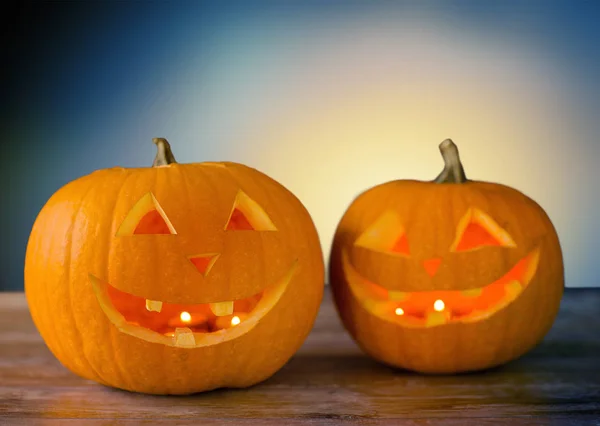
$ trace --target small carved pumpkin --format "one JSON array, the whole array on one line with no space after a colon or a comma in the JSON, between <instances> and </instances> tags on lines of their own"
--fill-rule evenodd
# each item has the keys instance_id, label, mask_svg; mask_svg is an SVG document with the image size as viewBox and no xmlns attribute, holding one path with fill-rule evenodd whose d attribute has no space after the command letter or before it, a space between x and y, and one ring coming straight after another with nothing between
<instances>
[{"instance_id":1,"label":"small carved pumpkin","mask_svg":"<svg viewBox=\"0 0 600 426\"><path fill-rule=\"evenodd\" d=\"M402 180L385 183L363 192L348 208L337 228L330 258L330 282L338 310L345 326L364 351L378 360L393 366L428 373L448 373L482 369L498 365L521 356L539 342L550 328L557 313L564 286L563 261L557 234L543 209L531 199L514 189L498 184L467 180L455 146L450 139L439 145L446 164L439 177L433 182Z\"/></svg>"},{"instance_id":2,"label":"small carved pumpkin","mask_svg":"<svg viewBox=\"0 0 600 426\"><path fill-rule=\"evenodd\" d=\"M65 366L82 377L122 389L157 394L185 394L223 387L246 387L266 379L280 369L301 345L313 325L322 297L324 268L318 236L308 212L297 198L277 182L254 169L235 163L177 164L165 139L154 139L159 149L153 168L101 170L71 182L56 192L42 209L33 227L26 254L25 287L32 318L51 351Z\"/></svg>"}]
</instances>

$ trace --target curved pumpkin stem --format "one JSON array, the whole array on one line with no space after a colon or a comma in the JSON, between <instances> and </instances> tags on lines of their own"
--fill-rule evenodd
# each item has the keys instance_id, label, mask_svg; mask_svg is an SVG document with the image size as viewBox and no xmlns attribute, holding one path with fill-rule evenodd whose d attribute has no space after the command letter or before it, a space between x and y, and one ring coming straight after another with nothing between
<instances>
[{"instance_id":1,"label":"curved pumpkin stem","mask_svg":"<svg viewBox=\"0 0 600 426\"><path fill-rule=\"evenodd\" d=\"M454 142L450 139L446 139L440 143L439 148L445 164L443 170L434 181L436 183L464 183L468 181L463 168L459 155L458 149Z\"/></svg>"},{"instance_id":2,"label":"curved pumpkin stem","mask_svg":"<svg viewBox=\"0 0 600 426\"><path fill-rule=\"evenodd\" d=\"M153 142L157 147L157 153L153 163L153 167L168 165L173 163L177 163L174 156L169 143L165 138L153 138Z\"/></svg>"}]
</instances>

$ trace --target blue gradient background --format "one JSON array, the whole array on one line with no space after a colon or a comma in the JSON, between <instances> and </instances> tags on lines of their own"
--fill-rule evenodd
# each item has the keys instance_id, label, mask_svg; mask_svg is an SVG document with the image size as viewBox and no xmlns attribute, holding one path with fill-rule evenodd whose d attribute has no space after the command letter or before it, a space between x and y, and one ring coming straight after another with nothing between
<instances>
[{"instance_id":1,"label":"blue gradient background","mask_svg":"<svg viewBox=\"0 0 600 426\"><path fill-rule=\"evenodd\" d=\"M1 175L4 190L1 199L0 291L23 289L23 261L28 235L37 213L53 192L69 181L100 168L150 165L154 155L153 136L168 137L180 162L231 160L254 166L283 183L305 203L318 228L326 254L336 225L350 201L361 191L383 181L400 178L433 179L442 167L436 144L450 136L459 144L468 177L512 185L538 201L553 219L563 245L567 287L599 285L600 228L596 212L600 206L600 142L600 24L600 2L444 1L385 2L315 1L289 2L177 2L20 3L20 12L5 18L3 45Z\"/></svg>"}]
</instances>

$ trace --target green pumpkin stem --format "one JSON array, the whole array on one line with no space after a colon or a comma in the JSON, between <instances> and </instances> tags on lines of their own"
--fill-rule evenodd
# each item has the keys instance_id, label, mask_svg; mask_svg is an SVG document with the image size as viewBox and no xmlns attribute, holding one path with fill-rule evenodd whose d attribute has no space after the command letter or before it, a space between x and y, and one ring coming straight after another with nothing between
<instances>
[{"instance_id":1,"label":"green pumpkin stem","mask_svg":"<svg viewBox=\"0 0 600 426\"><path fill-rule=\"evenodd\" d=\"M153 142L157 147L157 153L153 163L153 167L163 166L168 165L173 163L177 163L174 156L169 143L165 138L153 138Z\"/></svg>"},{"instance_id":2,"label":"green pumpkin stem","mask_svg":"<svg viewBox=\"0 0 600 426\"><path fill-rule=\"evenodd\" d=\"M439 148L445 164L443 170L434 181L436 183L464 183L468 181L463 168L459 155L458 149L454 142L450 139L446 139L440 143Z\"/></svg>"}]
</instances>

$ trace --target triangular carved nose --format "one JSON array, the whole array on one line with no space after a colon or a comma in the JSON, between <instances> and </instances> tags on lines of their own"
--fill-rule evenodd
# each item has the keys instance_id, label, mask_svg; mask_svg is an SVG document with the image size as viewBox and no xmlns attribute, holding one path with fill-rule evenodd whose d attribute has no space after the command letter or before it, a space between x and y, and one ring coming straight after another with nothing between
<instances>
[{"instance_id":1,"label":"triangular carved nose","mask_svg":"<svg viewBox=\"0 0 600 426\"><path fill-rule=\"evenodd\" d=\"M442 260L441 258L431 258L424 261L423 262L423 266L428 275L432 277L435 276L438 270Z\"/></svg>"},{"instance_id":2,"label":"triangular carved nose","mask_svg":"<svg viewBox=\"0 0 600 426\"><path fill-rule=\"evenodd\" d=\"M189 259L199 272L204 276L206 276L215 263L219 255L220 254L214 253L209 253L211 254L206 254L191 256L188 257Z\"/></svg>"}]
</instances>

